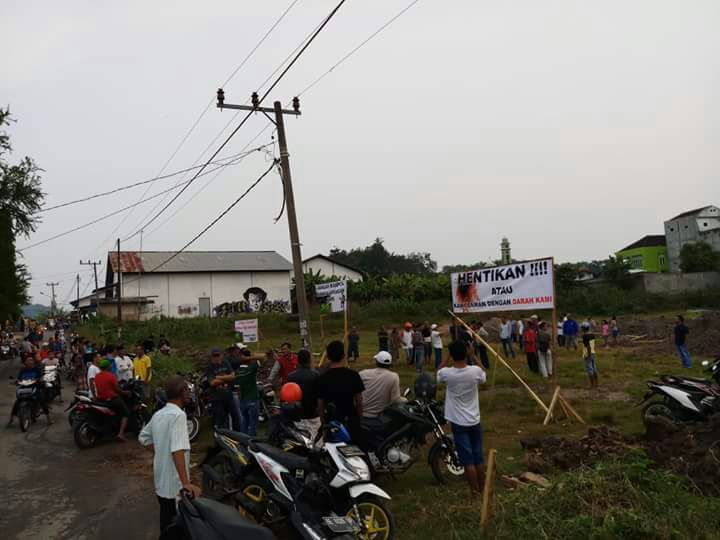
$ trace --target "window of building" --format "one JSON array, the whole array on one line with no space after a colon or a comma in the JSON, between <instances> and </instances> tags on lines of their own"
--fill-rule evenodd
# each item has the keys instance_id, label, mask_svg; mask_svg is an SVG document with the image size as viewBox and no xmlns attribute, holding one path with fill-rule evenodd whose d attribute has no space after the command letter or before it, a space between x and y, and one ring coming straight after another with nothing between
<instances>
[{"instance_id":1,"label":"window of building","mask_svg":"<svg viewBox=\"0 0 720 540\"><path fill-rule=\"evenodd\" d=\"M659 260L659 264L661 267L665 266L666 262L666 259L664 255L659 255L658 262Z\"/></svg>"},{"instance_id":2,"label":"window of building","mask_svg":"<svg viewBox=\"0 0 720 540\"><path fill-rule=\"evenodd\" d=\"M708 223L707 222L703 222L703 226L706 227L708 226Z\"/></svg>"},{"instance_id":3,"label":"window of building","mask_svg":"<svg viewBox=\"0 0 720 540\"><path fill-rule=\"evenodd\" d=\"M641 255L637 255L632 257L631 258L630 263L632 268L638 268L638 269L643 267L643 259Z\"/></svg>"},{"instance_id":4,"label":"window of building","mask_svg":"<svg viewBox=\"0 0 720 540\"><path fill-rule=\"evenodd\" d=\"M670 231L673 232L674 230L674 228L672 227L670 227Z\"/></svg>"}]
</instances>

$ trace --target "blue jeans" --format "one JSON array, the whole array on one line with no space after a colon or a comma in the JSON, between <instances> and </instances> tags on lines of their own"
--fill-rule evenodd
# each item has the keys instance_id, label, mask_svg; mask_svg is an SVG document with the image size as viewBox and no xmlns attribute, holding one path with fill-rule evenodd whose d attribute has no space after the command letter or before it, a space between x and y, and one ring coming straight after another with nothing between
<instances>
[{"instance_id":1,"label":"blue jeans","mask_svg":"<svg viewBox=\"0 0 720 540\"><path fill-rule=\"evenodd\" d=\"M414 347L414 357L415 367L417 372L421 372L424 370L425 354L425 350L424 345Z\"/></svg>"},{"instance_id":2,"label":"blue jeans","mask_svg":"<svg viewBox=\"0 0 720 540\"><path fill-rule=\"evenodd\" d=\"M479 424L471 426L461 426L451 423L451 427L453 435L453 439L460 463L464 466L475 465L481 465L484 463L483 450L483 437L481 425Z\"/></svg>"},{"instance_id":3,"label":"blue jeans","mask_svg":"<svg viewBox=\"0 0 720 540\"><path fill-rule=\"evenodd\" d=\"M437 370L442 362L442 353L443 349L441 348L434 348L435 362L435 369Z\"/></svg>"},{"instance_id":4,"label":"blue jeans","mask_svg":"<svg viewBox=\"0 0 720 540\"><path fill-rule=\"evenodd\" d=\"M512 342L510 338L504 338L501 340L502 344L504 353L506 357L516 358L515 352L512 345Z\"/></svg>"},{"instance_id":5,"label":"blue jeans","mask_svg":"<svg viewBox=\"0 0 720 540\"><path fill-rule=\"evenodd\" d=\"M240 431L250 436L256 436L259 412L259 400L239 400L240 422Z\"/></svg>"},{"instance_id":6,"label":"blue jeans","mask_svg":"<svg viewBox=\"0 0 720 540\"><path fill-rule=\"evenodd\" d=\"M687 368L691 368L692 366L691 356L687 347L685 344L677 344L676 347L679 355L682 362L683 367Z\"/></svg>"}]
</instances>

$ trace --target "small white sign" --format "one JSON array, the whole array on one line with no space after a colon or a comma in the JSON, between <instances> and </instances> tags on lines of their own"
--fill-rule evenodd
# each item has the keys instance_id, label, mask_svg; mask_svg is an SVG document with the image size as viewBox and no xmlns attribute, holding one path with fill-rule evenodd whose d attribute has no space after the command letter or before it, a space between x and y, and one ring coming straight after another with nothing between
<instances>
[{"instance_id":1,"label":"small white sign","mask_svg":"<svg viewBox=\"0 0 720 540\"><path fill-rule=\"evenodd\" d=\"M235 332L242 334L242 339L243 343L253 343L258 341L258 319L245 319L243 320L238 320L234 322L234 326Z\"/></svg>"},{"instance_id":2,"label":"small white sign","mask_svg":"<svg viewBox=\"0 0 720 540\"><path fill-rule=\"evenodd\" d=\"M324 303L330 305L330 311L334 313L337 312L344 312L347 308L347 280L318 284L316 286L316 297Z\"/></svg>"}]
</instances>

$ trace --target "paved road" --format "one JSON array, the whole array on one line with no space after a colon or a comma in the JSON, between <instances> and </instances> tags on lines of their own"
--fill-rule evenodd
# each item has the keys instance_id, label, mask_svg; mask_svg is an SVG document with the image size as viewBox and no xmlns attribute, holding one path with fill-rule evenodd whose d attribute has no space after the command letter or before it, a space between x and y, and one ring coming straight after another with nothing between
<instances>
[{"instance_id":1,"label":"paved road","mask_svg":"<svg viewBox=\"0 0 720 540\"><path fill-rule=\"evenodd\" d=\"M8 429L4 428L14 400L15 387L7 383L14 379L19 369L19 361L0 363L0 510L0 528L3 538L11 539L138 540L157 538L157 503L152 488L151 459L136 442L108 443L92 449L81 451L75 446L62 404L56 402L53 408L55 424L48 426L42 416L26 434L21 433L17 421ZM72 397L72 385L66 384L62 395L67 400Z\"/></svg>"}]
</instances>

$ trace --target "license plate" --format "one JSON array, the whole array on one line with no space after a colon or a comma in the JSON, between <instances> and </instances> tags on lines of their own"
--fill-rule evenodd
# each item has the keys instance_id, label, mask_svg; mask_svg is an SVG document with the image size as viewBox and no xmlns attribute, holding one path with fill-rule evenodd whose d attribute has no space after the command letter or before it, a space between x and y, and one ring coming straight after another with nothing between
<instances>
[{"instance_id":1,"label":"license plate","mask_svg":"<svg viewBox=\"0 0 720 540\"><path fill-rule=\"evenodd\" d=\"M329 517L323 517L324 524L334 533L353 533L358 530L354 520L348 517L342 516L331 516Z\"/></svg>"},{"instance_id":2,"label":"license plate","mask_svg":"<svg viewBox=\"0 0 720 540\"><path fill-rule=\"evenodd\" d=\"M339 449L340 453L345 457L361 457L365 455L365 452L357 446L353 445L340 446Z\"/></svg>"}]
</instances>

